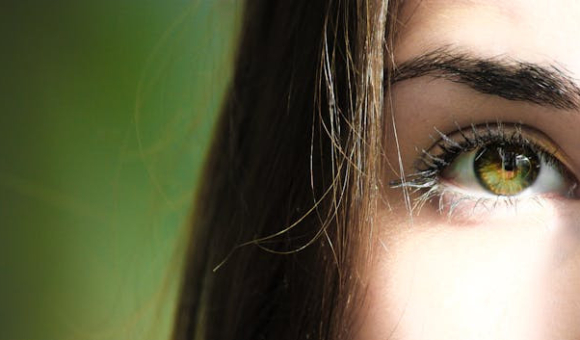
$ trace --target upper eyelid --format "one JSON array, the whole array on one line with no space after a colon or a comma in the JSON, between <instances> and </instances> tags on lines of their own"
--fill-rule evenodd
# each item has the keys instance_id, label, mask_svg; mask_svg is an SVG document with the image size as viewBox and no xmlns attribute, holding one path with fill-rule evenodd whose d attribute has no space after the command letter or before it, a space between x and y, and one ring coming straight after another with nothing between
<instances>
[{"instance_id":1,"label":"upper eyelid","mask_svg":"<svg viewBox=\"0 0 580 340\"><path fill-rule=\"evenodd\" d=\"M541 132L535 132L533 129L518 123L488 123L479 124L472 124L466 127L461 127L457 126L456 129L450 132L442 132L435 128L434 129L439 137L426 151L430 154L436 156L451 152L457 153L470 151L481 146L490 141L503 141L537 145L544 151L549 154L557 154L560 149L557 145ZM545 142L540 141L545 140Z\"/></svg>"},{"instance_id":2,"label":"upper eyelid","mask_svg":"<svg viewBox=\"0 0 580 340\"><path fill-rule=\"evenodd\" d=\"M457 126L456 130L446 133L440 132L436 129L437 134L442 134L453 141L458 142L457 138L473 135L478 135L483 136L483 134L491 132L496 134L500 133L505 135L503 139L516 138L526 139L525 143L530 145L537 150L542 152L558 161L564 168L568 172L576 178L580 178L580 170L574 167L570 157L564 151L560 146L544 133L532 127L518 123L505 123L501 122L489 123L473 124L467 127L461 127ZM445 139L441 138L425 151L435 157L440 157L444 154L443 150L436 152L436 150ZM460 150L463 152L469 151L478 147L478 145L473 145L471 150ZM419 158L419 162L424 161L425 153ZM417 170L421 170L420 166L416 165ZM499 139L501 137L495 136Z\"/></svg>"}]
</instances>

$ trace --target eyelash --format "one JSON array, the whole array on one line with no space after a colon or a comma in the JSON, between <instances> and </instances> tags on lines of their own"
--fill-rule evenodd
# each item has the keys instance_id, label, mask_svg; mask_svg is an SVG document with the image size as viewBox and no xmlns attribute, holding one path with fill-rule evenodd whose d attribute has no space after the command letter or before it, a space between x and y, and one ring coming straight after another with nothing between
<instances>
[{"instance_id":1,"label":"eyelash","mask_svg":"<svg viewBox=\"0 0 580 340\"><path fill-rule=\"evenodd\" d=\"M515 207L521 198L514 196L502 196L496 195L492 198L472 196L454 191L452 200L448 203L444 203L443 199L444 195L452 190L447 184L443 183L441 176L444 170L461 154L472 151L493 143L507 143L529 148L541 158L545 160L546 164L555 168L562 174L566 173L565 168L555 155L558 150L549 151L527 137L523 130L531 130L521 124L505 124L499 122L472 125L467 129L459 127L456 122L457 130L449 135L435 129L439 138L429 150L421 150L421 155L415 166L416 172L410 175L404 180L391 182L391 187L398 188L410 188L413 193L421 192L420 196L415 199L412 209L418 211L428 202L438 198L439 204L439 211L444 212L448 207L448 215L451 216L459 204L467 201L473 203L472 212L478 206L485 206L491 199L494 208L503 202L506 206ZM461 137L453 139L449 136L459 135ZM432 151L439 148L440 152Z\"/></svg>"}]
</instances>

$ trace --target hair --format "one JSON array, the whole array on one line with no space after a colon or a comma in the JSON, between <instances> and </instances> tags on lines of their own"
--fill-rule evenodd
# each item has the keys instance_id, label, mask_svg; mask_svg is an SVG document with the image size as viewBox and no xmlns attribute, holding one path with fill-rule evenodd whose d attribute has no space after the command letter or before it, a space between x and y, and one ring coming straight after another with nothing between
<instances>
[{"instance_id":1,"label":"hair","mask_svg":"<svg viewBox=\"0 0 580 340\"><path fill-rule=\"evenodd\" d=\"M247 0L245 6L244 19L234 76L223 107L197 198L184 278L174 328L174 339L346 339L352 337L357 328L354 316L364 299L365 285L358 267L369 259L372 251L370 240L374 213L379 201L384 158L383 144L387 122L389 81L392 71L392 52L398 2L383 0L297 0L289 1Z\"/></svg>"}]
</instances>

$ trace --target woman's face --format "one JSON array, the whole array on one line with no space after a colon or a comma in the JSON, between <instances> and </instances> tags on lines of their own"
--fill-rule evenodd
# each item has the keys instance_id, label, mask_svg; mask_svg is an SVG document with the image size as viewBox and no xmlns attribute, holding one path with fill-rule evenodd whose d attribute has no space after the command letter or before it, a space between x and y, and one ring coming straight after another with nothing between
<instances>
[{"instance_id":1,"label":"woman's face","mask_svg":"<svg viewBox=\"0 0 580 340\"><path fill-rule=\"evenodd\" d=\"M580 76L580 2L568 0L503 1L481 0L461 1L426 0L404 2L401 32L395 51L399 74L393 87L392 102L395 131L390 131L387 143L389 164L387 202L380 210L376 258L370 269L370 282L366 312L361 315L361 339L580 339L580 202L575 184L580 174ZM399 158L406 178L400 183ZM410 193L409 202L404 199L403 191Z\"/></svg>"}]
</instances>

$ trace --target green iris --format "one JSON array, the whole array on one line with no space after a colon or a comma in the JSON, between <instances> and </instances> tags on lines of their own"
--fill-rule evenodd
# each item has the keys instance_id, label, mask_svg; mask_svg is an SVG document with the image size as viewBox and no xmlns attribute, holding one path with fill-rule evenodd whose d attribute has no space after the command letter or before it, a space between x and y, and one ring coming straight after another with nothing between
<instances>
[{"instance_id":1,"label":"green iris","mask_svg":"<svg viewBox=\"0 0 580 340\"><path fill-rule=\"evenodd\" d=\"M509 144L490 144L480 149L475 156L473 164L476 176L481 185L496 195L511 196L518 194L533 184L538 175L541 163L537 154L528 147L519 145Z\"/></svg>"}]
</instances>

